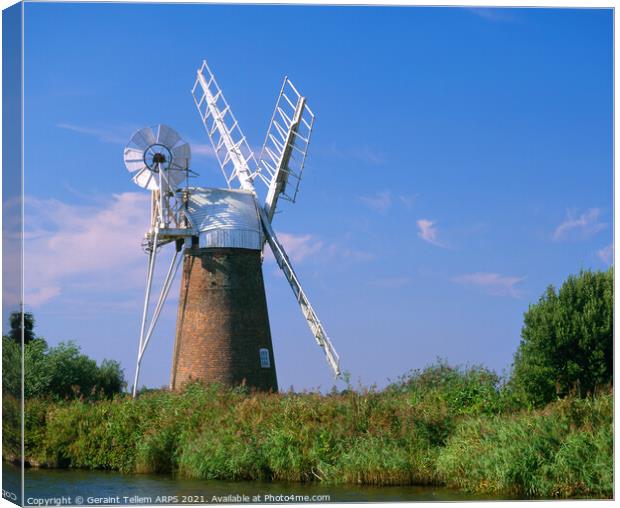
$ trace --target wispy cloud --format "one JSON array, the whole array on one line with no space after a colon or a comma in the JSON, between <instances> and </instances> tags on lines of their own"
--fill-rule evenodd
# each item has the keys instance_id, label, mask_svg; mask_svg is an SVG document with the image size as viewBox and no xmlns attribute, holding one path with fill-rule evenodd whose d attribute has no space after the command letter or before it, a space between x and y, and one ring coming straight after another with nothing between
<instances>
[{"instance_id":1,"label":"wispy cloud","mask_svg":"<svg viewBox=\"0 0 620 508\"><path fill-rule=\"evenodd\" d=\"M519 282L523 281L526 277L507 276L496 273L480 272L476 272L459 276L452 279L453 282L461 284L480 288L490 295L499 296L504 296L519 297L519 291L515 287Z\"/></svg>"},{"instance_id":2,"label":"wispy cloud","mask_svg":"<svg viewBox=\"0 0 620 508\"><path fill-rule=\"evenodd\" d=\"M89 136L94 137L99 141L104 143L123 144L127 143L136 128L125 126L95 128L76 125L68 123L60 123L56 126L62 129Z\"/></svg>"},{"instance_id":3,"label":"wispy cloud","mask_svg":"<svg viewBox=\"0 0 620 508\"><path fill-rule=\"evenodd\" d=\"M278 233L277 237L284 247L290 259L294 262L300 262L307 258L316 254L323 248L324 242L313 235L310 234L298 235L287 233Z\"/></svg>"},{"instance_id":4,"label":"wispy cloud","mask_svg":"<svg viewBox=\"0 0 620 508\"><path fill-rule=\"evenodd\" d=\"M420 195L419 193L415 193L413 194L402 194L398 196L398 198L401 203L405 208L410 209L411 209L419 197Z\"/></svg>"},{"instance_id":5,"label":"wispy cloud","mask_svg":"<svg viewBox=\"0 0 620 508\"><path fill-rule=\"evenodd\" d=\"M278 232L277 236L290 259L295 263L304 262L311 259L323 262L329 260L340 259L348 261L367 261L374 257L371 253L346 246L339 242L330 243L323 240L315 235L309 234L295 234L282 232ZM268 247L265 252L265 259L271 262L275 262L271 251Z\"/></svg>"},{"instance_id":6,"label":"wispy cloud","mask_svg":"<svg viewBox=\"0 0 620 508\"><path fill-rule=\"evenodd\" d=\"M385 213L390 207L392 203L392 198L390 190L384 190L370 196L360 196L359 199L364 205L373 210L381 213Z\"/></svg>"},{"instance_id":7,"label":"wispy cloud","mask_svg":"<svg viewBox=\"0 0 620 508\"><path fill-rule=\"evenodd\" d=\"M589 238L607 227L607 224L599 221L601 210L598 208L591 208L586 211L577 217L572 211L567 211L567 216L566 220L557 226L552 236L553 240L557 241L564 240L581 240Z\"/></svg>"},{"instance_id":8,"label":"wispy cloud","mask_svg":"<svg viewBox=\"0 0 620 508\"><path fill-rule=\"evenodd\" d=\"M110 196L102 203L83 205L68 204L54 199L45 200L29 197L25 199L26 224L28 228L25 232L25 304L36 307L62 295L69 290L90 283L92 288L107 287L113 289L143 286L145 256L139 245L148 226L149 208L149 194L129 192ZM110 285L111 277L115 281Z\"/></svg>"},{"instance_id":9,"label":"wispy cloud","mask_svg":"<svg viewBox=\"0 0 620 508\"><path fill-rule=\"evenodd\" d=\"M217 156L213 147L210 143L205 143L201 140L207 138L203 138L199 141L191 138L186 140L190 143L191 151L192 156L202 157L217 160Z\"/></svg>"},{"instance_id":10,"label":"wispy cloud","mask_svg":"<svg viewBox=\"0 0 620 508\"><path fill-rule=\"evenodd\" d=\"M102 127L89 127L65 123L58 123L56 126L61 129L96 138L99 142L126 145L129 141L133 133L138 129L138 127L129 125ZM215 152L212 146L207 143L193 142L187 141L190 143L191 153L193 157L202 157L212 159L217 159Z\"/></svg>"},{"instance_id":11,"label":"wispy cloud","mask_svg":"<svg viewBox=\"0 0 620 508\"><path fill-rule=\"evenodd\" d=\"M2 235L3 240L2 251L3 276L2 283L2 304L3 308L8 308L12 310L17 309L22 299L22 286L21 275L23 266L21 253L22 227L21 213L22 201L21 197L11 196L3 196L2 209L2 224L3 228ZM7 189L7 195L11 190Z\"/></svg>"},{"instance_id":12,"label":"wispy cloud","mask_svg":"<svg viewBox=\"0 0 620 508\"><path fill-rule=\"evenodd\" d=\"M612 263L614 254L614 248L613 244L611 244L597 251L597 255L604 263L609 265Z\"/></svg>"},{"instance_id":13,"label":"wispy cloud","mask_svg":"<svg viewBox=\"0 0 620 508\"><path fill-rule=\"evenodd\" d=\"M374 259L375 256L371 253L367 251L353 248L342 244L344 242L330 243L325 249L326 254L328 259L339 258L348 261L368 261Z\"/></svg>"},{"instance_id":14,"label":"wispy cloud","mask_svg":"<svg viewBox=\"0 0 620 508\"><path fill-rule=\"evenodd\" d=\"M329 156L344 160L352 160L372 165L381 165L386 162L385 157L381 152L370 146L348 147L340 147L334 144L333 144L328 148L323 150L319 149L319 152L322 152Z\"/></svg>"},{"instance_id":15,"label":"wispy cloud","mask_svg":"<svg viewBox=\"0 0 620 508\"><path fill-rule=\"evenodd\" d=\"M490 21L497 22L503 22L514 21L516 18L514 14L514 9L498 8L472 7L467 9L468 11L477 16Z\"/></svg>"},{"instance_id":16,"label":"wispy cloud","mask_svg":"<svg viewBox=\"0 0 620 508\"><path fill-rule=\"evenodd\" d=\"M407 209L411 209L419 196L417 193L407 194L395 194L388 190L383 190L375 193L375 194L363 196L358 196L358 198L365 206L374 211L381 213L386 213L392 206L400 204Z\"/></svg>"},{"instance_id":17,"label":"wispy cloud","mask_svg":"<svg viewBox=\"0 0 620 508\"><path fill-rule=\"evenodd\" d=\"M61 290L60 286L43 286L45 287L33 288L28 288L25 295L25 303L29 306L34 308L38 307L57 296L61 294Z\"/></svg>"},{"instance_id":18,"label":"wispy cloud","mask_svg":"<svg viewBox=\"0 0 620 508\"><path fill-rule=\"evenodd\" d=\"M418 237L427 242L439 247L446 247L446 245L438 239L438 231L435 225L436 221L425 219L420 219L416 221L418 228Z\"/></svg>"},{"instance_id":19,"label":"wispy cloud","mask_svg":"<svg viewBox=\"0 0 620 508\"><path fill-rule=\"evenodd\" d=\"M207 144L195 143L191 143L191 149L192 155L204 156L210 158L216 158L215 151L211 145Z\"/></svg>"}]
</instances>

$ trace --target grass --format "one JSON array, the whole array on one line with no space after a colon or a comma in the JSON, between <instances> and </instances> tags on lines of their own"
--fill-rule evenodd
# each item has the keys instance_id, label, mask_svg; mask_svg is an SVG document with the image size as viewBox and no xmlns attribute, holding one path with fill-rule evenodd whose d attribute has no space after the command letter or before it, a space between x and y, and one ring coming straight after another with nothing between
<instances>
[{"instance_id":1,"label":"grass","mask_svg":"<svg viewBox=\"0 0 620 508\"><path fill-rule=\"evenodd\" d=\"M472 492L519 495L526 497L564 497L585 496L609 498L613 496L612 429L613 399L611 390L588 399L566 398L539 410L519 409L494 374L482 368L454 369L440 363L423 371L410 373L384 390L352 390L324 395L317 393L253 393L197 384L188 385L182 393L159 391L144 393L135 401L126 396L94 402L30 400L26 402L26 457L33 465L117 470L124 472L175 472L189 478L235 480L269 480L386 485L407 484L452 485ZM9 432L5 439L4 457L10 459L13 441ZM5 397L5 406L10 409L10 397Z\"/></svg>"}]
</instances>

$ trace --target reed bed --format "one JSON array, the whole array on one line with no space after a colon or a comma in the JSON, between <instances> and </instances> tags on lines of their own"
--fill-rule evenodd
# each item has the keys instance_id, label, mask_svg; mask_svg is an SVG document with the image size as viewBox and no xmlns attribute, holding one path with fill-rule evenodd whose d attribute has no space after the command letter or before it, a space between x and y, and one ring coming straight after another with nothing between
<instances>
[{"instance_id":1,"label":"reed bed","mask_svg":"<svg viewBox=\"0 0 620 508\"><path fill-rule=\"evenodd\" d=\"M125 395L102 401L70 401L26 400L26 458L32 466L107 469L133 473L174 472L188 478L231 480L268 480L385 485L411 484L450 485L473 492L528 497L564 497L585 496L606 498L613 497L613 398L611 390L588 399L566 398L539 410L518 408L498 385L498 381L490 372L477 368L461 371L440 366L407 376L383 391L350 389L325 395L318 393L255 393L193 383L180 393L156 391L141 394L136 401ZM4 459L15 456L11 435L5 436ZM5 406L10 405L10 397L5 396Z\"/></svg>"}]
</instances>

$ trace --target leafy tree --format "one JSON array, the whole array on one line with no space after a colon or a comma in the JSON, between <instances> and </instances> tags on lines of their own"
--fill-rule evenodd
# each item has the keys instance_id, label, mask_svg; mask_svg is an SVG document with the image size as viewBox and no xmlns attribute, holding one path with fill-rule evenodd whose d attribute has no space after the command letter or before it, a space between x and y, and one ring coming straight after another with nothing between
<instances>
[{"instance_id":1,"label":"leafy tree","mask_svg":"<svg viewBox=\"0 0 620 508\"><path fill-rule=\"evenodd\" d=\"M14 312L10 314L9 321L10 326L9 337L18 343L21 343L22 337L22 314L23 316L23 328L24 344L28 344L35 339L34 328L35 321L33 315L30 313Z\"/></svg>"},{"instance_id":2,"label":"leafy tree","mask_svg":"<svg viewBox=\"0 0 620 508\"><path fill-rule=\"evenodd\" d=\"M69 397L81 395L88 396L92 394L97 382L98 372L96 361L83 354L80 353L80 348L73 341L66 343L61 343L56 347L51 349L47 356L47 361L50 372L49 392L60 397Z\"/></svg>"},{"instance_id":3,"label":"leafy tree","mask_svg":"<svg viewBox=\"0 0 620 508\"><path fill-rule=\"evenodd\" d=\"M124 373L120 365L120 363L114 360L106 360L103 360L99 367L97 377L97 389L103 392L103 394L109 397L121 392L125 386Z\"/></svg>"},{"instance_id":4,"label":"leafy tree","mask_svg":"<svg viewBox=\"0 0 620 508\"><path fill-rule=\"evenodd\" d=\"M62 343L50 349L44 339L35 339L24 348L25 381L24 391L26 399L50 396L54 398L71 398L79 396L96 397L103 395L109 397L121 392L125 386L124 375L119 363L112 360L103 360L99 368L94 360L81 353L79 348L74 342ZM14 377L19 388L19 362L15 370L16 374L11 376L11 381Z\"/></svg>"},{"instance_id":5,"label":"leafy tree","mask_svg":"<svg viewBox=\"0 0 620 508\"><path fill-rule=\"evenodd\" d=\"M24 347L24 364L25 368L24 385L24 394L26 398L30 398L49 394L49 387L51 379L51 371L47 356L48 352L48 346L44 339L35 339Z\"/></svg>"},{"instance_id":6,"label":"leafy tree","mask_svg":"<svg viewBox=\"0 0 620 508\"><path fill-rule=\"evenodd\" d=\"M24 394L26 398L45 397L62 398L112 396L122 391L126 385L123 370L118 362L104 359L99 367L96 361L81 353L80 347L73 342L61 343L56 347L50 348L43 338L37 338L34 333L34 319L32 314L24 313ZM10 315L11 329L8 336L3 336L3 392L12 394L16 397L21 397L21 314L16 312Z\"/></svg>"},{"instance_id":7,"label":"leafy tree","mask_svg":"<svg viewBox=\"0 0 620 508\"><path fill-rule=\"evenodd\" d=\"M21 396L21 358L20 345L8 336L2 336L2 385L3 393L7 394L11 394L15 397Z\"/></svg>"},{"instance_id":8,"label":"leafy tree","mask_svg":"<svg viewBox=\"0 0 620 508\"><path fill-rule=\"evenodd\" d=\"M613 267L605 272L582 271L578 276L569 276L558 292L551 285L537 303L530 306L524 317L521 342L514 359L512 385L531 404L540 405L573 392L579 395L593 393L598 387L613 382Z\"/></svg>"}]
</instances>

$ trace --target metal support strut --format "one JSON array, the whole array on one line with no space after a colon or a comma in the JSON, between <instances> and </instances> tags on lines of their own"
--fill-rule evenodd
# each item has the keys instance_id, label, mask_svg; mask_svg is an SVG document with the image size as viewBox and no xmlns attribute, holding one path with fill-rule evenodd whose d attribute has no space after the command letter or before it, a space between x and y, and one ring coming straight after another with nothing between
<instances>
[{"instance_id":1,"label":"metal support strut","mask_svg":"<svg viewBox=\"0 0 620 508\"><path fill-rule=\"evenodd\" d=\"M183 258L183 254L179 255L179 250L176 250L167 272L165 280L159 295L153 315L146 334L144 332L148 315L148 306L150 299L150 285L152 281L152 271L149 264L149 278L147 281L147 293L145 296L145 310L143 315L143 319L137 360L136 371L133 390L133 397L135 398L137 391L139 372L142 359L156 326L162 309L167 297L179 267Z\"/></svg>"},{"instance_id":2,"label":"metal support strut","mask_svg":"<svg viewBox=\"0 0 620 508\"><path fill-rule=\"evenodd\" d=\"M144 340L144 336L148 314L149 305L153 274L157 251L158 229L156 229L153 238L153 240L149 254L149 260L145 296L141 326L139 345L133 389L133 397L136 398L137 387Z\"/></svg>"},{"instance_id":3,"label":"metal support strut","mask_svg":"<svg viewBox=\"0 0 620 508\"><path fill-rule=\"evenodd\" d=\"M142 359L148 344L153 333L171 286L179 266L182 255L179 257L180 246L178 244L173 258L171 262L156 304L153 315L147 330L148 315L154 270L157 254L159 235L159 228L167 226L168 222L163 213L164 209L162 198L163 194L163 190L162 184L164 180L168 183L167 177L163 173L158 163L159 189L160 197L159 210L159 217L155 225L149 252L149 260L145 296L141 326L139 344L132 395L134 399L137 394L140 368Z\"/></svg>"}]
</instances>

